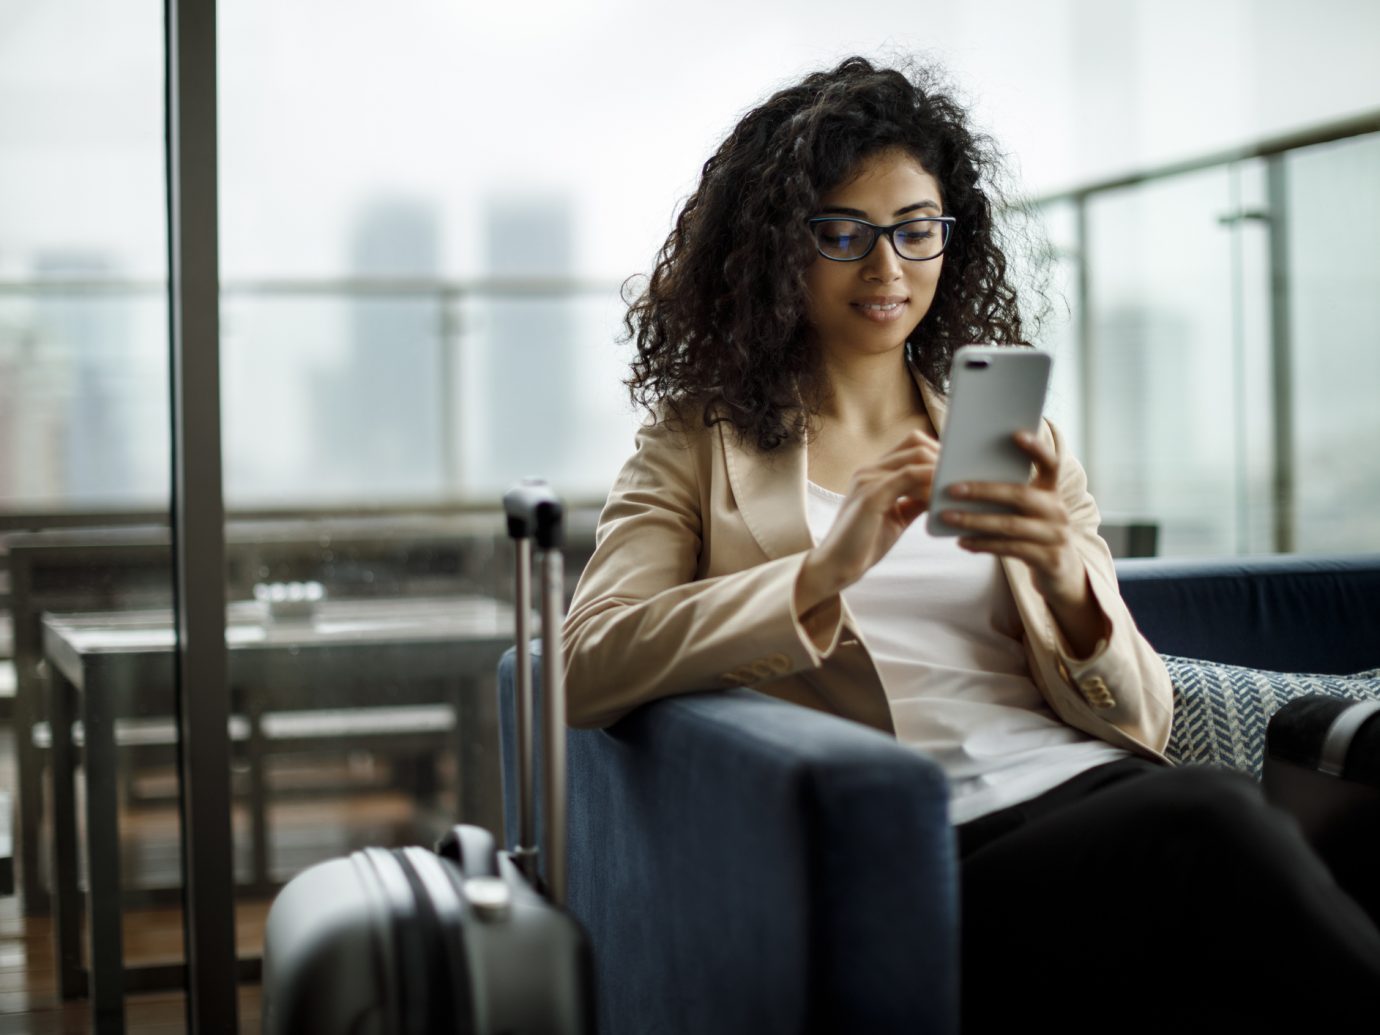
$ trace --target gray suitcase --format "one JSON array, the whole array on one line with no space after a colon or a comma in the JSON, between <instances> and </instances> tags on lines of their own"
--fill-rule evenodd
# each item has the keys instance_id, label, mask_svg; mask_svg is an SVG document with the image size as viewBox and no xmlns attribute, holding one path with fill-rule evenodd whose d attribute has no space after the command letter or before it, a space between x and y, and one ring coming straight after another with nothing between
<instances>
[{"instance_id":1,"label":"gray suitcase","mask_svg":"<svg viewBox=\"0 0 1380 1035\"><path fill-rule=\"evenodd\" d=\"M504 495L508 529L517 546L517 613L520 847L511 853L498 851L490 832L466 824L453 828L434 853L421 848L370 848L308 868L281 890L268 915L264 946L262 1030L268 1035L429 1035L433 1033L590 1033L594 1031L593 968L588 942L580 926L561 908L565 889L565 737L545 735L544 802L552 803L540 853L534 848L532 698L529 631L531 542L536 539L543 568L543 720L546 731L560 731L565 723L560 634L563 583L560 551L563 523L561 503L544 483L528 480ZM537 865L544 856L545 880Z\"/></svg>"}]
</instances>

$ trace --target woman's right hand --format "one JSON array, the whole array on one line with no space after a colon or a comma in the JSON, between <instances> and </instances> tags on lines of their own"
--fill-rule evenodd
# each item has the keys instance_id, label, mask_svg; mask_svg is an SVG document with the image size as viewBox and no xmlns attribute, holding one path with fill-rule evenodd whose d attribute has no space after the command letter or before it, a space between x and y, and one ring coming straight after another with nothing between
<instances>
[{"instance_id":1,"label":"woman's right hand","mask_svg":"<svg viewBox=\"0 0 1380 1035\"><path fill-rule=\"evenodd\" d=\"M874 464L856 471L834 524L823 540L807 554L797 585L797 606L800 613L808 612L856 581L888 552L908 526L927 509L940 445L937 439L916 429Z\"/></svg>"}]
</instances>

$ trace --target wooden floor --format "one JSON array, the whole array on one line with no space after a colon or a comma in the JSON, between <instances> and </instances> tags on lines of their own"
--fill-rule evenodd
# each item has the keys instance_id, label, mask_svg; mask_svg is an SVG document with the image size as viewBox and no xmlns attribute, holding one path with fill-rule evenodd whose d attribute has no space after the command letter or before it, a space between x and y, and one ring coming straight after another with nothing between
<instances>
[{"instance_id":1,"label":"wooden floor","mask_svg":"<svg viewBox=\"0 0 1380 1035\"><path fill-rule=\"evenodd\" d=\"M270 807L272 877L280 881L319 860L338 856L365 845L425 844L431 837L427 817L410 796L392 788L387 768L356 755L345 759L300 760L294 773L291 761L276 775L295 790ZM57 996L51 917L22 917L16 897L0 898L0 1034L89 1032L88 1007L84 1000L62 1003ZM125 881L141 887L173 886L178 878L177 810L169 793L176 781L166 770L141 773L136 787L143 804L126 804L121 808L122 864ZM182 910L177 906L124 911L124 945L127 964L180 962L182 958ZM176 992L130 996L126 1000L126 1031L156 1035L185 1032L185 995ZM240 958L259 957L269 900L241 898L236 901L236 941ZM260 988L246 983L239 993L239 1032L259 1032ZM237 806L234 818L237 873L248 870L247 811ZM0 787L13 787L13 751L9 731L0 731ZM447 787L453 773L438 774Z\"/></svg>"}]
</instances>

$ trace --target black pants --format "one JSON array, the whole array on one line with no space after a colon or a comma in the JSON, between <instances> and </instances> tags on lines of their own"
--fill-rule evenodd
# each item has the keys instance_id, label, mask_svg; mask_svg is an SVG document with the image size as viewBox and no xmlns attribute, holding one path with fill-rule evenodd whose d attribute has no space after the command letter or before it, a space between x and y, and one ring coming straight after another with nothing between
<instances>
[{"instance_id":1,"label":"black pants","mask_svg":"<svg viewBox=\"0 0 1380 1035\"><path fill-rule=\"evenodd\" d=\"M1127 758L1093 768L1039 796L956 827L960 856L963 1032L1016 1032L1037 1024L1057 1032L1303 1032L1380 1031L1380 928L1315 853L1290 815L1266 803L1259 784L1246 775L1214 766L1194 765L1169 768L1141 758Z\"/></svg>"}]
</instances>

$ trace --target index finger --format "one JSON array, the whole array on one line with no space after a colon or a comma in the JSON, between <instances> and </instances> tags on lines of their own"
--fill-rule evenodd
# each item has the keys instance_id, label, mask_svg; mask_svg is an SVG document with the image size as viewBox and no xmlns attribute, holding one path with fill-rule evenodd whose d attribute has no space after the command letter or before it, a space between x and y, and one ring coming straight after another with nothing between
<instances>
[{"instance_id":1,"label":"index finger","mask_svg":"<svg viewBox=\"0 0 1380 1035\"><path fill-rule=\"evenodd\" d=\"M907 433L887 455L910 451L920 446L935 448L939 447L939 440L919 429L913 429Z\"/></svg>"}]
</instances>

